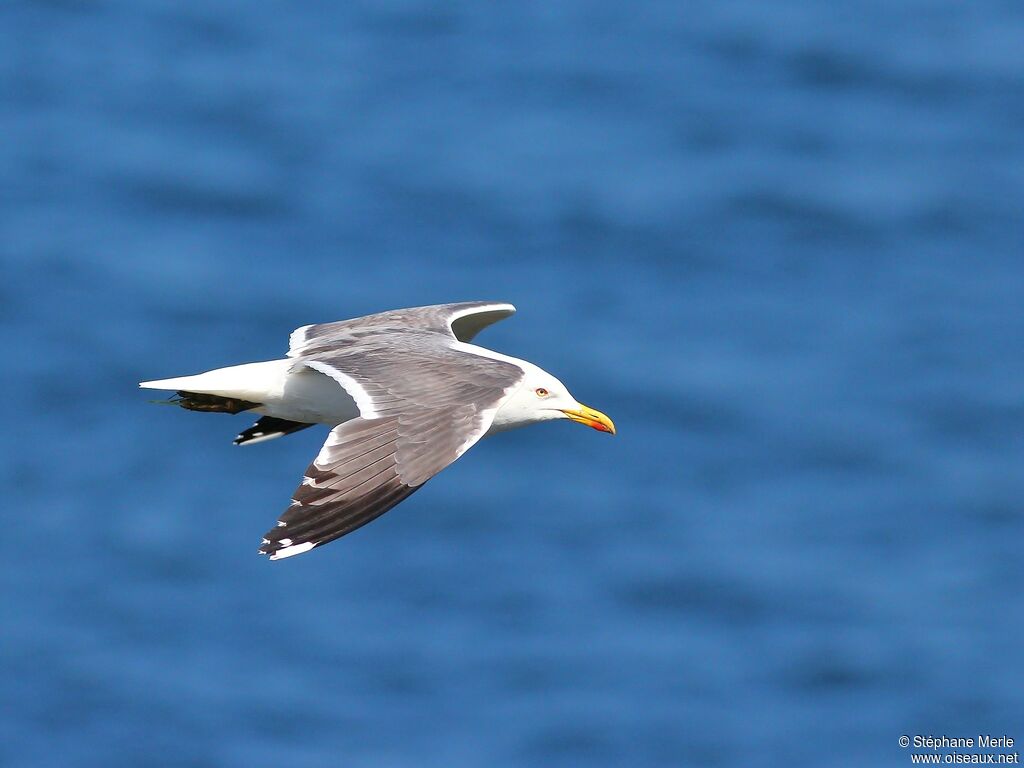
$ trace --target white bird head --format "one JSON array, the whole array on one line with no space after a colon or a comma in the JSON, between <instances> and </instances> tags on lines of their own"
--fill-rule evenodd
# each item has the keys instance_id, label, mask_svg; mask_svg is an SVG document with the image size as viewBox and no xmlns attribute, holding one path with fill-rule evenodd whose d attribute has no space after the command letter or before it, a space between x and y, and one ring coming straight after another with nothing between
<instances>
[{"instance_id":1,"label":"white bird head","mask_svg":"<svg viewBox=\"0 0 1024 768\"><path fill-rule=\"evenodd\" d=\"M492 431L498 431L554 419L568 419L610 434L616 434L615 425L608 416L577 401L569 392L566 386L554 376L536 366L527 364L525 368L525 375L519 387L502 405L496 414L492 423Z\"/></svg>"}]
</instances>

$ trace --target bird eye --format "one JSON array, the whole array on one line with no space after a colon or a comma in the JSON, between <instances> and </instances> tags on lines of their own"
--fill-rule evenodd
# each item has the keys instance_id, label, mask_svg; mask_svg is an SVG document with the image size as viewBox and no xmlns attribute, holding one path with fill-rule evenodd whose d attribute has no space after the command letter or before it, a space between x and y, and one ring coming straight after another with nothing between
<instances>
[{"instance_id":1,"label":"bird eye","mask_svg":"<svg viewBox=\"0 0 1024 768\"><path fill-rule=\"evenodd\" d=\"M539 397L544 398L549 395L549 391L542 387L535 390L535 394Z\"/></svg>"}]
</instances>

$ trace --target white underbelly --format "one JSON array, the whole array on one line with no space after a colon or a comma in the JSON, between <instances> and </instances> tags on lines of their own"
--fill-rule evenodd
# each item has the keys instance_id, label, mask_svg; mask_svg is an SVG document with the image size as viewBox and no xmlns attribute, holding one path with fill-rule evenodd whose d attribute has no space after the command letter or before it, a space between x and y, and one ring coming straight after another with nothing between
<instances>
[{"instance_id":1,"label":"white underbelly","mask_svg":"<svg viewBox=\"0 0 1024 768\"><path fill-rule=\"evenodd\" d=\"M259 413L293 421L334 425L347 421L360 415L355 402L337 382L325 375L304 367L295 372L284 371L277 386L271 388L260 401L264 405L253 410Z\"/></svg>"}]
</instances>

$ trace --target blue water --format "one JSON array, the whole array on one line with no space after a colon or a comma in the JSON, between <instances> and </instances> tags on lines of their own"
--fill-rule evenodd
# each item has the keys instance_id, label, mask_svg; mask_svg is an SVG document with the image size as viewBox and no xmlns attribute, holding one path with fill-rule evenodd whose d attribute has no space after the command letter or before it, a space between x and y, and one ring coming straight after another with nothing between
<instances>
[{"instance_id":1,"label":"blue water","mask_svg":"<svg viewBox=\"0 0 1024 768\"><path fill-rule=\"evenodd\" d=\"M0 6L0 331L3 347L3 544L0 548L0 766L72 766L906 766L900 734L1024 736L1024 44L1024 6L1017 2L902 1L629 3L286 3L11 0ZM559 423L489 439L378 522L307 556L270 564L255 552L325 435L321 428L244 450L229 443L251 420L149 405L135 382L282 355L293 327L397 307L470 299L514 301L520 314L482 334L481 343L538 362L618 423L617 438Z\"/></svg>"}]
</instances>

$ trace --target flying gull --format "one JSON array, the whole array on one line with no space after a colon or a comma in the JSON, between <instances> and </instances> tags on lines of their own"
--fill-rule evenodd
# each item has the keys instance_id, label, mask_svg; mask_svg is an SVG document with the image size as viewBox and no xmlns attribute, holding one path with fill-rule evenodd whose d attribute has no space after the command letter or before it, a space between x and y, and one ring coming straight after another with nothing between
<instances>
[{"instance_id":1,"label":"flying gull","mask_svg":"<svg viewBox=\"0 0 1024 768\"><path fill-rule=\"evenodd\" d=\"M516 312L512 304L476 301L396 310L343 321L303 326L292 333L287 358L221 368L196 375L140 383L140 387L177 391L175 403L189 410L235 413L251 410L262 417L234 440L237 445L255 444L320 423L333 428L275 528L266 533L259 551L274 561L303 553L338 538L375 519L415 491L486 435L543 421L565 418L614 435L614 423L604 414L577 402L560 381L534 364L469 343L480 330Z\"/></svg>"}]
</instances>

